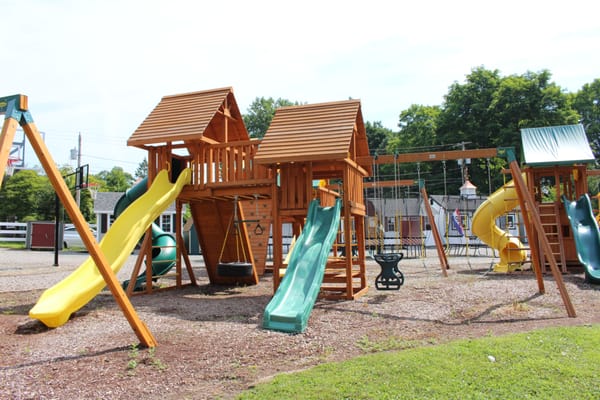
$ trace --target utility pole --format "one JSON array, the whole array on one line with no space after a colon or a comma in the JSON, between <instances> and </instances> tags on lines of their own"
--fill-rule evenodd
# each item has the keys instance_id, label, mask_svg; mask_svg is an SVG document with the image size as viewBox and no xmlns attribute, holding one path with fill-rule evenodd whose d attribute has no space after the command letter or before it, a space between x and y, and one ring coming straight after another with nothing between
<instances>
[{"instance_id":1,"label":"utility pole","mask_svg":"<svg viewBox=\"0 0 600 400\"><path fill-rule=\"evenodd\" d=\"M457 160L458 164L459 165L461 169L462 181L463 185L468 179L468 166L471 162L470 158L461 159L463 158ZM470 144L472 142L468 142L462 141L462 142L454 146L455 147L460 147L463 152L466 150L466 144Z\"/></svg>"},{"instance_id":2,"label":"utility pole","mask_svg":"<svg viewBox=\"0 0 600 400\"><path fill-rule=\"evenodd\" d=\"M72 149L72 154L71 159L74 159L73 154L74 150L76 150L77 154L76 155L77 163L76 172L80 172L81 164L81 157L82 137L81 132L79 132L78 137L78 145L77 149ZM75 197L78 208L80 208L81 198L81 192L80 185L77 185L76 188ZM79 180L79 176L77 176L75 180Z\"/></svg>"},{"instance_id":3,"label":"utility pole","mask_svg":"<svg viewBox=\"0 0 600 400\"><path fill-rule=\"evenodd\" d=\"M81 132L79 132L78 137L78 152L77 167L79 171L81 168L81 155L82 141L82 137ZM76 193L77 203L77 204L80 209L81 194L81 190L79 186Z\"/></svg>"}]
</instances>

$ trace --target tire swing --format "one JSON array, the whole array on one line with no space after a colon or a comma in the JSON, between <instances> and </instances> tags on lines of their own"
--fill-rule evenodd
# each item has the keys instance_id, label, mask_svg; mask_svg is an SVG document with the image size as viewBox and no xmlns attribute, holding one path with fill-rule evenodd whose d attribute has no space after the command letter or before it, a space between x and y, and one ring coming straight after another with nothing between
<instances>
[{"instance_id":1,"label":"tire swing","mask_svg":"<svg viewBox=\"0 0 600 400\"><path fill-rule=\"evenodd\" d=\"M248 260L245 249L241 241L242 234L240 224L244 222L238 218L238 196L236 195L234 199L234 210L226 231L219 257L219 261L217 265L217 274L226 277L248 277L253 275L253 265ZM230 233L234 235L235 239L236 253L236 261L228 262L223 262L222 259L223 255Z\"/></svg>"}]
</instances>

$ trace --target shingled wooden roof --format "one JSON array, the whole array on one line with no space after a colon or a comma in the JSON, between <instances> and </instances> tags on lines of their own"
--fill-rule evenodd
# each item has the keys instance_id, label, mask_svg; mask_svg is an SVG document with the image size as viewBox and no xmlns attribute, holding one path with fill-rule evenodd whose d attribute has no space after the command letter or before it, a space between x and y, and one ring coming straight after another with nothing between
<instances>
[{"instance_id":1,"label":"shingled wooden roof","mask_svg":"<svg viewBox=\"0 0 600 400\"><path fill-rule=\"evenodd\" d=\"M249 137L233 94L232 87L165 96L130 137L127 142L128 146L145 147L151 145L159 145L169 142L187 142L208 138L219 142L243 140L247 140ZM227 130L225 128L227 118Z\"/></svg>"},{"instance_id":2,"label":"shingled wooden roof","mask_svg":"<svg viewBox=\"0 0 600 400\"><path fill-rule=\"evenodd\" d=\"M359 100L348 100L344 101L285 107L277 109L274 117L262 141L255 157L255 162L263 164L273 164L306 161L329 161L342 160L349 158L354 160L359 156L368 156L369 152L366 134Z\"/></svg>"}]
</instances>

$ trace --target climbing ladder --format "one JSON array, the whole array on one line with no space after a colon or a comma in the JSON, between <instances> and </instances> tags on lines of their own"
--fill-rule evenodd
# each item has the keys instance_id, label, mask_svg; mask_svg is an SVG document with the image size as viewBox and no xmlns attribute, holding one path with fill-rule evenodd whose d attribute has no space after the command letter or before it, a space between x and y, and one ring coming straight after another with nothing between
<instances>
[{"instance_id":1,"label":"climbing ladder","mask_svg":"<svg viewBox=\"0 0 600 400\"><path fill-rule=\"evenodd\" d=\"M561 227L559 204L558 202L553 202L551 203L542 203L538 205L538 210L542 227L543 227L543 234L547 239L554 257L556 261L560 262L562 272L567 273L567 266L564 248L562 247L563 239L563 233ZM547 263L542 263L542 271L547 273ZM540 254L540 259L543 259L541 252Z\"/></svg>"}]
</instances>

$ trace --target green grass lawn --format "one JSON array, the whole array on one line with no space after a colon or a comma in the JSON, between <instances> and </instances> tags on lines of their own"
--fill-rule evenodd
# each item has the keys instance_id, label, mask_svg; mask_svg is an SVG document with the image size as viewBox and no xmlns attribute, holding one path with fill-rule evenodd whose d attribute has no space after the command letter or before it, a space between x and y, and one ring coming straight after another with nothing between
<instances>
[{"instance_id":1,"label":"green grass lawn","mask_svg":"<svg viewBox=\"0 0 600 400\"><path fill-rule=\"evenodd\" d=\"M553 328L499 337L487 337L475 340L462 340L443 345L421 347L395 352L382 352L359 357L345 362L324 364L306 371L276 376L272 381L258 385L240 395L238 399L382 399L600 399L600 325L567 328Z\"/></svg>"},{"instance_id":2,"label":"green grass lawn","mask_svg":"<svg viewBox=\"0 0 600 400\"><path fill-rule=\"evenodd\" d=\"M25 249L25 243L21 242L0 242L0 247L3 248L21 249Z\"/></svg>"}]
</instances>

